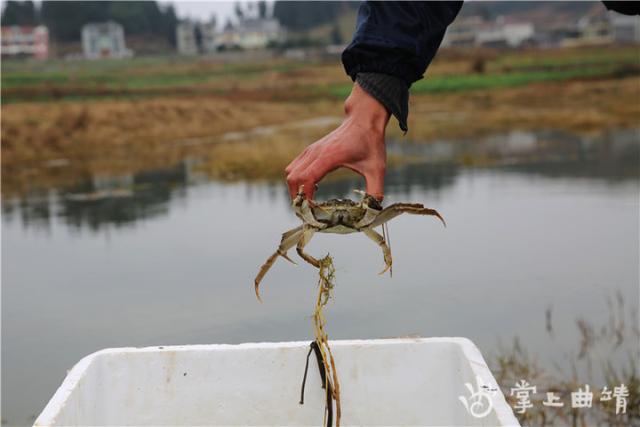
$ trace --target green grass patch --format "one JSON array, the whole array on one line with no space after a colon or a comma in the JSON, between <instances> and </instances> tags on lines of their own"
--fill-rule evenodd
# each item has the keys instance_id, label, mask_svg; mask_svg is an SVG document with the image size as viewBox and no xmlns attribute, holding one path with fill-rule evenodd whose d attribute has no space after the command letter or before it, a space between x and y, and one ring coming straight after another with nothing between
<instances>
[{"instance_id":1,"label":"green grass patch","mask_svg":"<svg viewBox=\"0 0 640 427\"><path fill-rule=\"evenodd\" d=\"M260 63L244 64L214 64L185 59L176 60L142 59L79 61L67 63L56 61L42 63L24 62L21 69L15 61L11 61L2 67L2 87L6 89L40 86L77 87L94 87L98 86L111 89L128 89L162 87L181 87L200 84L227 77L233 77L237 79L257 79L266 71L285 73L303 67L308 67L309 63L299 62L278 62L268 66Z\"/></svg>"},{"instance_id":2,"label":"green grass patch","mask_svg":"<svg viewBox=\"0 0 640 427\"><path fill-rule=\"evenodd\" d=\"M615 76L619 74L627 75L631 74L640 75L640 68L624 68L618 65L607 65L595 67L570 69L570 70L518 72L495 74L477 74L428 77L413 84L411 92L415 94L428 93L457 92L461 91L495 89L512 87L548 81L560 81L573 79ZM331 86L327 90L331 95L341 98L348 96L351 90L352 84Z\"/></svg>"},{"instance_id":3,"label":"green grass patch","mask_svg":"<svg viewBox=\"0 0 640 427\"><path fill-rule=\"evenodd\" d=\"M24 60L7 60L2 62L1 84L3 91L2 103L33 99L81 97L134 96L140 94L146 96L174 93L185 88L200 90L210 88L242 87L241 80L259 80L268 73L280 73L282 81L287 81L289 72L305 68L312 69L322 62L279 59L265 62L246 62L224 63L213 57L190 57L168 56L164 57L139 57L126 59L74 60L50 60L46 61ZM569 79L619 77L639 74L640 56L637 46L625 47L605 47L558 50L514 51L497 52L493 59L486 59L486 74L427 75L426 79L416 82L412 88L412 93L432 93L504 88L548 81L560 81ZM306 96L315 97L332 96L344 98L350 93L351 85L346 82L304 85L296 85L296 75L291 73L291 87Z\"/></svg>"},{"instance_id":4,"label":"green grass patch","mask_svg":"<svg viewBox=\"0 0 640 427\"><path fill-rule=\"evenodd\" d=\"M561 55L546 55L538 51L532 52L523 52L505 53L489 63L488 68L490 71L508 69L515 71L534 68L538 69L560 67L560 68L582 66L608 65L615 64L633 64L640 65L640 51L636 45L631 47L607 49L603 48L568 50Z\"/></svg>"}]
</instances>

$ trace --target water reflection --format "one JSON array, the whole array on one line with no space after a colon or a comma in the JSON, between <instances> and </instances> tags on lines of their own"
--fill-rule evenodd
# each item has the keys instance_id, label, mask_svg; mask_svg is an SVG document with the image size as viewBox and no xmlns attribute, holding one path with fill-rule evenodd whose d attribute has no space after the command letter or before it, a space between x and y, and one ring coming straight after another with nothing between
<instances>
[{"instance_id":1,"label":"water reflection","mask_svg":"<svg viewBox=\"0 0 640 427\"><path fill-rule=\"evenodd\" d=\"M635 178L640 175L640 131L635 129L602 132L592 136L576 135L555 131L523 132L518 131L476 139L466 139L455 141L437 141L431 144L394 144L390 146L389 153L421 160L425 163L453 163L460 166L481 166L502 167L508 170L554 177L555 176L600 178L611 181Z\"/></svg>"},{"instance_id":2,"label":"water reflection","mask_svg":"<svg viewBox=\"0 0 640 427\"><path fill-rule=\"evenodd\" d=\"M405 141L389 141L388 148L389 157L401 158L400 164L389 168L386 181L386 191L407 198L415 190L439 191L454 184L462 168L499 167L502 171L553 177L597 178L611 184L640 177L640 140L638 129L610 131L593 136L578 136L555 131L523 132L518 131L471 140L438 141L428 144ZM51 216L61 217L68 226L77 229L99 230L105 225L118 227L134 224L138 221L167 214L170 200L184 198L188 187L204 179L193 167L196 162L189 160L177 166L135 174L112 176L99 175L70 187L62 188L45 193L29 194L17 199L3 200L2 207L5 222L12 222L17 215L24 226L47 230L51 225ZM318 192L318 198L339 197L351 197L353 188L363 188L363 182L356 177L325 181ZM285 191L280 182L265 186L246 186L246 196L251 198L265 192L268 199L275 200L277 194Z\"/></svg>"},{"instance_id":3,"label":"water reflection","mask_svg":"<svg viewBox=\"0 0 640 427\"><path fill-rule=\"evenodd\" d=\"M423 163L417 163L391 168L387 171L385 186L387 192L392 192L407 198L413 189L418 189L431 192L437 192L449 186L453 185L458 174L458 167L453 164L430 165ZM317 194L317 199L323 199L333 197L344 197L355 198L352 189L364 189L364 181L357 176L356 178L346 178L338 180L330 180L322 184Z\"/></svg>"},{"instance_id":4,"label":"water reflection","mask_svg":"<svg viewBox=\"0 0 640 427\"><path fill-rule=\"evenodd\" d=\"M383 265L379 250L364 236L316 236L309 246L309 253L321 255L331 251L338 269L336 296L327 311L331 339L388 337L406 335L470 337L487 356L495 352L497 343L520 337L550 372L572 372L573 351L582 339L575 326L580 317L597 326L608 321L603 299L618 292L632 309L638 309L638 140L636 132L619 131L589 138L546 132L531 134L513 133L471 141L388 144L391 155L408 157L409 161L387 171L387 200L423 202L444 214L448 227L416 217L402 217L391 224L395 267L393 279L376 275ZM281 232L297 225L283 183L212 183L189 161L175 167L134 175L94 176L77 185L3 201L2 260L2 411L8 425L27 424L44 406L70 367L84 355L105 347L205 343L304 340L311 335L309 316L315 300L315 273L310 266L277 263L263 282L264 305L256 303L252 283L257 268L275 248ZM341 196L362 185L356 178L323 183L320 197ZM639 349L637 339L630 339L614 352L601 353L612 363L626 360L627 352Z\"/></svg>"},{"instance_id":5,"label":"water reflection","mask_svg":"<svg viewBox=\"0 0 640 427\"><path fill-rule=\"evenodd\" d=\"M171 168L117 176L96 176L92 179L73 186L41 194L28 195L20 199L3 202L3 212L6 221L11 221L18 211L23 224L47 230L50 226L52 216L63 218L66 224L73 228L97 231L104 225L112 225L117 227L134 224L138 221L166 214L169 208L169 203L172 199L177 200L184 198L189 178L187 163Z\"/></svg>"}]
</instances>

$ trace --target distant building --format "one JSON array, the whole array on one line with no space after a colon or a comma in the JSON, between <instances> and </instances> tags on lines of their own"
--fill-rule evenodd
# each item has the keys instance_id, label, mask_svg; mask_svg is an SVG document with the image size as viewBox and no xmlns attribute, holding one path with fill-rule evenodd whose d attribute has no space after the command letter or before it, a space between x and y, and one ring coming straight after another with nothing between
<instances>
[{"instance_id":1,"label":"distant building","mask_svg":"<svg viewBox=\"0 0 640 427\"><path fill-rule=\"evenodd\" d=\"M475 43L477 32L485 26L485 20L479 16L472 16L465 18L460 18L454 21L447 29L442 44L443 47L452 46L473 46Z\"/></svg>"},{"instance_id":2,"label":"distant building","mask_svg":"<svg viewBox=\"0 0 640 427\"><path fill-rule=\"evenodd\" d=\"M242 20L236 25L228 25L221 31L217 31L215 22L203 23L194 23L190 21L185 21L179 24L176 29L176 38L178 53L186 55L192 55L200 53L211 53L221 50L228 50L239 49L246 50L263 49L273 42L280 42L284 40L285 32L276 19L248 18Z\"/></svg>"},{"instance_id":3,"label":"distant building","mask_svg":"<svg viewBox=\"0 0 640 427\"><path fill-rule=\"evenodd\" d=\"M575 23L555 23L557 24L550 25L545 28L537 28L534 40L534 44L541 47L553 47L560 46L568 40L579 38L581 34L580 30Z\"/></svg>"},{"instance_id":4,"label":"distant building","mask_svg":"<svg viewBox=\"0 0 640 427\"><path fill-rule=\"evenodd\" d=\"M640 42L640 17L624 15L617 13L610 13L610 18L612 37L616 42L631 43L636 43Z\"/></svg>"},{"instance_id":5,"label":"distant building","mask_svg":"<svg viewBox=\"0 0 640 427\"><path fill-rule=\"evenodd\" d=\"M84 56L89 59L106 58L123 58L133 56L133 52L125 47L125 39L123 27L119 24L112 21L102 23L94 23L86 24L82 29L82 44Z\"/></svg>"},{"instance_id":6,"label":"distant building","mask_svg":"<svg viewBox=\"0 0 640 427\"><path fill-rule=\"evenodd\" d=\"M614 12L602 10L598 10L582 17L577 24L578 34L574 37L568 37L561 44L565 46L594 45L598 44L623 43L636 43L640 42L640 17L624 15Z\"/></svg>"},{"instance_id":7,"label":"distant building","mask_svg":"<svg viewBox=\"0 0 640 427\"><path fill-rule=\"evenodd\" d=\"M566 21L558 21L544 22L539 19L532 22L518 20L513 16L505 16L489 21L480 16L473 16L461 18L453 22L448 28L442 43L442 47L469 47L478 46L515 48L531 44L542 47L565 46L563 47L598 45L616 43L640 43L640 17L623 15L616 12L608 12L603 8L597 7L578 19Z\"/></svg>"},{"instance_id":8,"label":"distant building","mask_svg":"<svg viewBox=\"0 0 640 427\"><path fill-rule=\"evenodd\" d=\"M215 22L203 23L196 23L189 21L182 21L176 28L176 42L178 52L183 55L194 55L200 53L206 53L215 52L217 47L216 42L217 35L216 31Z\"/></svg>"},{"instance_id":9,"label":"distant building","mask_svg":"<svg viewBox=\"0 0 640 427\"><path fill-rule=\"evenodd\" d=\"M448 29L442 42L443 46L479 46L502 47L518 47L533 40L535 33L534 25L528 22L512 22L508 19L504 17L500 17L494 21L487 21L479 16L473 16L459 21L455 21Z\"/></svg>"},{"instance_id":10,"label":"distant building","mask_svg":"<svg viewBox=\"0 0 640 427\"><path fill-rule=\"evenodd\" d=\"M183 55L194 55L198 53L198 47L196 39L196 24L189 21L185 21L178 24L176 28L176 43L178 52Z\"/></svg>"},{"instance_id":11,"label":"distant building","mask_svg":"<svg viewBox=\"0 0 640 427\"><path fill-rule=\"evenodd\" d=\"M241 20L237 25L229 28L226 28L216 36L216 49L232 48L253 49L263 49L273 42L280 42L284 40L285 32L276 19L272 19L250 18Z\"/></svg>"},{"instance_id":12,"label":"distant building","mask_svg":"<svg viewBox=\"0 0 640 427\"><path fill-rule=\"evenodd\" d=\"M210 53L215 52L217 48L216 42L217 38L216 26L215 22L211 22L202 24L198 26L199 33L200 48L202 52Z\"/></svg>"},{"instance_id":13,"label":"distant building","mask_svg":"<svg viewBox=\"0 0 640 427\"><path fill-rule=\"evenodd\" d=\"M43 26L29 27L31 26L3 26L1 29L1 53L3 57L32 57L45 60L48 56L48 43L49 41L47 28Z\"/></svg>"},{"instance_id":14,"label":"distant building","mask_svg":"<svg viewBox=\"0 0 640 427\"><path fill-rule=\"evenodd\" d=\"M607 44L612 42L610 16L604 8L600 8L590 12L579 19L576 26L578 33L576 37L568 37L560 43L564 46L594 45L601 44Z\"/></svg>"},{"instance_id":15,"label":"distant building","mask_svg":"<svg viewBox=\"0 0 640 427\"><path fill-rule=\"evenodd\" d=\"M494 24L478 32L475 41L477 45L501 47L518 47L533 40L535 32L533 24L526 22L508 22L503 18L497 20Z\"/></svg>"}]
</instances>

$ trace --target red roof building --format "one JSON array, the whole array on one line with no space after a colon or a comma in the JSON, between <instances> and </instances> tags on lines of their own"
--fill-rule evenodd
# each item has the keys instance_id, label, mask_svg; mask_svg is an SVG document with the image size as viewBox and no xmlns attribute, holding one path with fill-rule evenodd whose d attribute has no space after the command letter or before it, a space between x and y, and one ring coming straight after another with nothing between
<instances>
[{"instance_id":1,"label":"red roof building","mask_svg":"<svg viewBox=\"0 0 640 427\"><path fill-rule=\"evenodd\" d=\"M48 31L46 27L42 26L30 27L32 26L3 26L1 29L1 45L0 52L3 57L32 57L40 59L45 59L48 57L49 43Z\"/></svg>"}]
</instances>

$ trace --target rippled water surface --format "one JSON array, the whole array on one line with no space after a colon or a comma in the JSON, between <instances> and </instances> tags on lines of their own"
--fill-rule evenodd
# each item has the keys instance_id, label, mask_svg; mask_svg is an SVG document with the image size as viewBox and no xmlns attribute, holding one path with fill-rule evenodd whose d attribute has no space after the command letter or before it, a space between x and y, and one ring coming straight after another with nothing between
<instances>
[{"instance_id":1,"label":"rippled water surface","mask_svg":"<svg viewBox=\"0 0 640 427\"><path fill-rule=\"evenodd\" d=\"M477 141L390 144L390 154L412 158L411 164L389 170L385 202L419 202L439 210L447 218L447 229L432 218L402 216L390 223L394 261L393 277L376 275L384 265L379 249L363 235L317 235L307 248L314 255L333 254L337 270L336 296L327 309L329 336L334 339L406 336L465 336L474 341L488 358L516 336L546 369L564 371L581 342L575 319L585 319L596 325L607 320L609 300L621 299L627 308L638 309L639 140L637 131L619 131L588 138L547 132L499 135ZM252 282L258 268L277 245L282 232L299 224L290 209L284 184L219 183L200 176L189 162L162 170L126 176L98 176L72 187L3 201L2 256L2 423L23 425L33 421L76 360L104 347L290 340L309 340L312 336L310 317L316 293L316 275L311 266L278 261L262 283L263 305L255 300ZM349 194L363 183L348 179L324 183L318 198ZM639 342L626 340L619 350L636 351Z\"/></svg>"}]
</instances>

